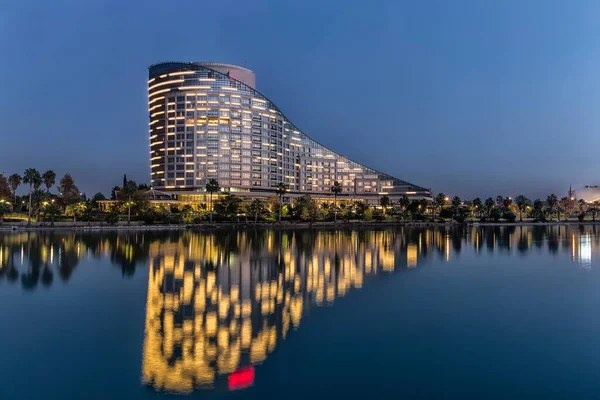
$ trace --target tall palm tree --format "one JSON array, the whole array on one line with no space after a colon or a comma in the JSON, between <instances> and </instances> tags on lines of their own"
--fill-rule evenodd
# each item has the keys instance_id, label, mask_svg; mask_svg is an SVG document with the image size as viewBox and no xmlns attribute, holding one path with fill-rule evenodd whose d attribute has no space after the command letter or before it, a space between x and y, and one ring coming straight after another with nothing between
<instances>
[{"instance_id":1,"label":"tall palm tree","mask_svg":"<svg viewBox=\"0 0 600 400\"><path fill-rule=\"evenodd\" d=\"M454 196L451 202L453 208L457 209L461 206L462 202L461 198L458 196Z\"/></svg>"},{"instance_id":2,"label":"tall palm tree","mask_svg":"<svg viewBox=\"0 0 600 400\"><path fill-rule=\"evenodd\" d=\"M331 191L334 195L334 223L338 222L337 221L337 197L342 191L342 186L338 181L334 181L333 185L331 187Z\"/></svg>"},{"instance_id":3,"label":"tall palm tree","mask_svg":"<svg viewBox=\"0 0 600 400\"><path fill-rule=\"evenodd\" d=\"M33 168L28 168L25 172L23 182L29 185L29 196L28 219L28 225L30 225L31 219L32 198L31 194L34 187L38 188L41 184L41 177L40 172Z\"/></svg>"},{"instance_id":4,"label":"tall palm tree","mask_svg":"<svg viewBox=\"0 0 600 400\"><path fill-rule=\"evenodd\" d=\"M214 193L218 192L220 189L218 181L215 179L210 179L206 184L206 191L211 194L210 195L210 201L209 205L210 215L210 221L212 224L213 216L212 197Z\"/></svg>"},{"instance_id":5,"label":"tall palm tree","mask_svg":"<svg viewBox=\"0 0 600 400\"><path fill-rule=\"evenodd\" d=\"M433 221L435 221L435 212L437 207L441 207L445 204L446 200L446 195L443 193L439 193L433 200L432 220Z\"/></svg>"},{"instance_id":6,"label":"tall palm tree","mask_svg":"<svg viewBox=\"0 0 600 400\"><path fill-rule=\"evenodd\" d=\"M14 199L13 206L16 207L16 191L21 184L22 180L22 178L18 173L17 175L16 173L11 175L8 179L8 181L13 191Z\"/></svg>"},{"instance_id":7,"label":"tall palm tree","mask_svg":"<svg viewBox=\"0 0 600 400\"><path fill-rule=\"evenodd\" d=\"M254 222L256 225L258 217L258 214L261 213L264 207L262 201L259 199L255 199L250 203L249 207L249 211L253 214L254 214Z\"/></svg>"},{"instance_id":8,"label":"tall palm tree","mask_svg":"<svg viewBox=\"0 0 600 400\"><path fill-rule=\"evenodd\" d=\"M49 193L50 188L55 184L56 174L53 170L48 170L42 175L42 179L44 184L46 188L47 193Z\"/></svg>"},{"instance_id":9,"label":"tall palm tree","mask_svg":"<svg viewBox=\"0 0 600 400\"><path fill-rule=\"evenodd\" d=\"M485 206L487 216L489 217L496 204L493 198L490 197L486 199L484 204Z\"/></svg>"},{"instance_id":10,"label":"tall palm tree","mask_svg":"<svg viewBox=\"0 0 600 400\"><path fill-rule=\"evenodd\" d=\"M385 217L387 208L390 204L390 199L388 195L383 195L380 199L380 204L383 210L383 214Z\"/></svg>"},{"instance_id":11,"label":"tall palm tree","mask_svg":"<svg viewBox=\"0 0 600 400\"><path fill-rule=\"evenodd\" d=\"M473 207L477 210L476 213L477 213L480 218L483 206L482 200L479 198L475 198L472 202Z\"/></svg>"},{"instance_id":12,"label":"tall palm tree","mask_svg":"<svg viewBox=\"0 0 600 400\"><path fill-rule=\"evenodd\" d=\"M287 192L287 187L288 186L281 182L277 185L275 192L278 194L279 198L279 222L281 222L282 214L282 199L283 195Z\"/></svg>"},{"instance_id":13,"label":"tall palm tree","mask_svg":"<svg viewBox=\"0 0 600 400\"><path fill-rule=\"evenodd\" d=\"M547 197L547 203L550 209L550 211L552 214L555 210L558 203L558 197L554 194L552 194ZM560 223L560 210L558 210L558 220Z\"/></svg>"},{"instance_id":14,"label":"tall palm tree","mask_svg":"<svg viewBox=\"0 0 600 400\"><path fill-rule=\"evenodd\" d=\"M521 223L522 221L522 214L525 209L526 211L526 207L529 205L530 201L528 198L521 194L515 198L515 204L517 205L519 212L519 218Z\"/></svg>"},{"instance_id":15,"label":"tall palm tree","mask_svg":"<svg viewBox=\"0 0 600 400\"><path fill-rule=\"evenodd\" d=\"M405 194L399 201L399 204L401 208L402 216L403 219L407 216L409 208L411 203L409 199Z\"/></svg>"},{"instance_id":16,"label":"tall palm tree","mask_svg":"<svg viewBox=\"0 0 600 400\"><path fill-rule=\"evenodd\" d=\"M132 198L133 194L137 191L137 185L135 181L127 181L123 188L122 189L123 194L127 197L128 215L128 224L130 224L131 220L131 212Z\"/></svg>"}]
</instances>

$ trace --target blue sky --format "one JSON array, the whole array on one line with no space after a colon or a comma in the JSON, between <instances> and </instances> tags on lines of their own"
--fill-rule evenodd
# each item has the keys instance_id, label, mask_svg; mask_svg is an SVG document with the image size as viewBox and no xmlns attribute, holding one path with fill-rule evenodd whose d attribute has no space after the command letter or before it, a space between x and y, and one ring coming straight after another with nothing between
<instances>
[{"instance_id":1,"label":"blue sky","mask_svg":"<svg viewBox=\"0 0 600 400\"><path fill-rule=\"evenodd\" d=\"M0 173L23 172L26 167L72 174L82 190L90 194L101 191L108 195L110 187L121 182L123 173L140 182L149 181L147 93L147 66L158 61L217 61L245 65L257 74L257 88L274 101L298 127L324 144L360 162L419 185L466 198L524 194L535 198L553 192L564 196L570 185L599 184L600 66L600 1L368 1L240 1L39 1L21 0L0 2Z\"/></svg>"}]
</instances>

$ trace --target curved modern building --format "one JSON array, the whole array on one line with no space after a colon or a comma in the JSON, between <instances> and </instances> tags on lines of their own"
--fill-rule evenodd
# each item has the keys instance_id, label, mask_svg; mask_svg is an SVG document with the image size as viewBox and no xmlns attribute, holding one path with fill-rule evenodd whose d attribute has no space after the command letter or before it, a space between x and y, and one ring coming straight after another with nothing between
<instances>
[{"instance_id":1,"label":"curved modern building","mask_svg":"<svg viewBox=\"0 0 600 400\"><path fill-rule=\"evenodd\" d=\"M354 198L376 203L381 195L386 194L394 201L405 195L415 198L431 198L430 190L390 176L351 160L322 145L298 129L271 100L256 90L254 73L246 68L227 64L206 62L164 62L149 66L149 96L151 180L154 189L176 195L177 199L185 201L204 200L206 181L215 178L224 191L253 197L274 195L274 188L280 183L287 185L290 197L308 194L314 198L331 197L331 187L336 180L343 186L341 198Z\"/></svg>"},{"instance_id":2,"label":"curved modern building","mask_svg":"<svg viewBox=\"0 0 600 400\"><path fill-rule=\"evenodd\" d=\"M600 186L595 185L593 186L589 185L577 190L574 193L577 199L582 199L589 203L600 201Z\"/></svg>"}]
</instances>

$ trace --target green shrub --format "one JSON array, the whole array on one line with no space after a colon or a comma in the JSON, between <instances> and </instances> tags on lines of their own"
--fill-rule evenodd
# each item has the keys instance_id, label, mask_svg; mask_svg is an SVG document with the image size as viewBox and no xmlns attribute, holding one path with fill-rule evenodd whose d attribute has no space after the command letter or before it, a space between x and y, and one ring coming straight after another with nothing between
<instances>
[{"instance_id":1,"label":"green shrub","mask_svg":"<svg viewBox=\"0 0 600 400\"><path fill-rule=\"evenodd\" d=\"M117 224L119 220L119 215L117 212L113 211L112 211L106 215L105 220L108 224L113 225Z\"/></svg>"},{"instance_id":2,"label":"green shrub","mask_svg":"<svg viewBox=\"0 0 600 400\"><path fill-rule=\"evenodd\" d=\"M452 209L448 207L446 208L442 208L439 213L439 218L446 219L451 219L454 217L454 213Z\"/></svg>"},{"instance_id":3,"label":"green shrub","mask_svg":"<svg viewBox=\"0 0 600 400\"><path fill-rule=\"evenodd\" d=\"M503 219L504 219L508 222L512 223L516 221L516 216L514 212L510 211L505 211L503 214Z\"/></svg>"},{"instance_id":4,"label":"green shrub","mask_svg":"<svg viewBox=\"0 0 600 400\"><path fill-rule=\"evenodd\" d=\"M181 214L179 213L167 213L169 214L165 214L164 222L168 224L181 224L183 219Z\"/></svg>"},{"instance_id":5,"label":"green shrub","mask_svg":"<svg viewBox=\"0 0 600 400\"><path fill-rule=\"evenodd\" d=\"M378 209L374 209L372 213L372 217L377 221L382 221L385 219L385 215L384 215L382 210Z\"/></svg>"},{"instance_id":6,"label":"green shrub","mask_svg":"<svg viewBox=\"0 0 600 400\"><path fill-rule=\"evenodd\" d=\"M502 216L502 215L501 211L499 207L494 207L491 212L490 214L492 219L496 222L498 222Z\"/></svg>"},{"instance_id":7,"label":"green shrub","mask_svg":"<svg viewBox=\"0 0 600 400\"><path fill-rule=\"evenodd\" d=\"M456 222L461 223L461 224L465 222L466 218L467 217L463 214L455 214L453 217L453 218Z\"/></svg>"}]
</instances>

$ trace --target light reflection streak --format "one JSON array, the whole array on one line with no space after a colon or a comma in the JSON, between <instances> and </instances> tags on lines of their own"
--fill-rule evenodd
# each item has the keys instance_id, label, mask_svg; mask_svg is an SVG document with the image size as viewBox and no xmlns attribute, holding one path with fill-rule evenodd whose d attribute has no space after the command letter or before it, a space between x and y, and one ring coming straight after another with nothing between
<instances>
[{"instance_id":1,"label":"light reflection streak","mask_svg":"<svg viewBox=\"0 0 600 400\"><path fill-rule=\"evenodd\" d=\"M565 257L585 270L589 270L600 245L600 229L596 225L578 226L494 227L448 227L436 229L408 228L344 231L245 231L225 233L165 232L88 233L82 232L44 233L40 232L0 233L0 284L20 282L24 290L33 290L40 282L46 286L52 285L54 273L65 283L75 274L80 259L108 259L126 278L134 274L137 267L149 267L148 290L142 372L144 382L159 391L186 393L202 388L229 388L230 377L247 367L267 362L270 354L299 327L304 316L311 307L330 306L338 299L364 287L372 276L392 273L400 269L420 267L430 260L460 263L462 247L471 247L474 254L525 254L532 249L547 249L548 253ZM260 366L255 372L260 377Z\"/></svg>"}]
</instances>

